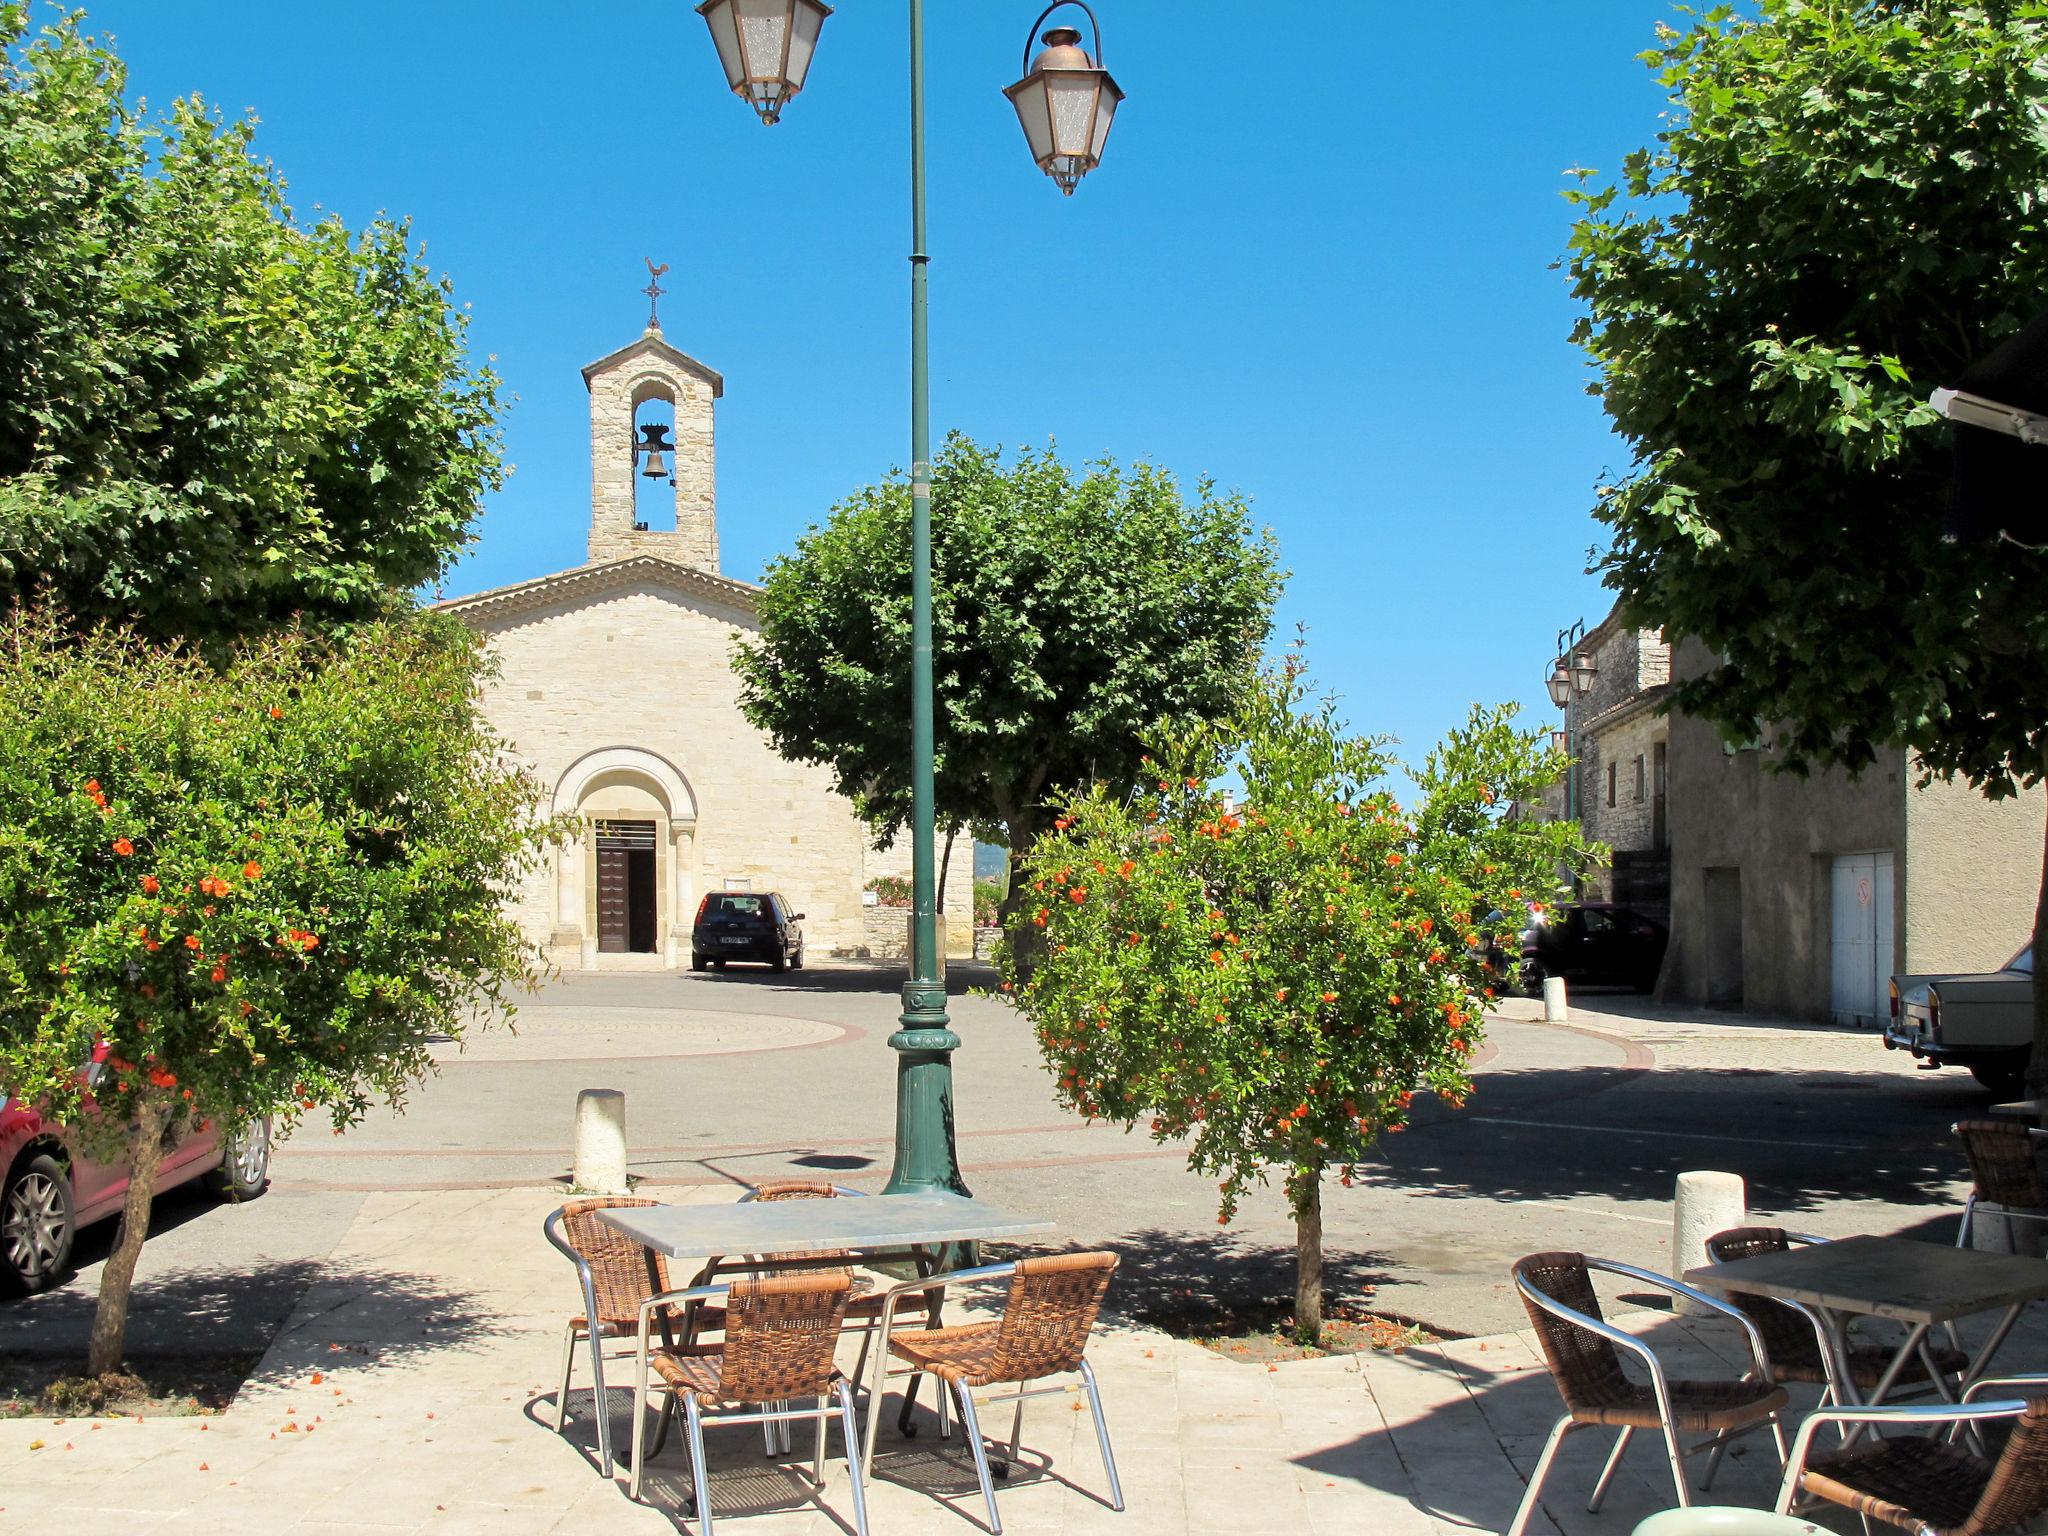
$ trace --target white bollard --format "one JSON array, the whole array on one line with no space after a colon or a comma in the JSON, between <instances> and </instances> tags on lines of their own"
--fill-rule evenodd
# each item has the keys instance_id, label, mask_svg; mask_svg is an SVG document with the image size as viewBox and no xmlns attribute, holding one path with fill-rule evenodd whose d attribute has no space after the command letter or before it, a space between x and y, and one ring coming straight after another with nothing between
<instances>
[{"instance_id":1,"label":"white bollard","mask_svg":"<svg viewBox=\"0 0 2048 1536\"><path fill-rule=\"evenodd\" d=\"M1556 1023L1568 1022L1569 1016L1566 982L1562 976L1544 976L1542 985L1545 1022Z\"/></svg>"},{"instance_id":2,"label":"white bollard","mask_svg":"<svg viewBox=\"0 0 2048 1536\"><path fill-rule=\"evenodd\" d=\"M1745 1184L1738 1174L1710 1171L1691 1171L1678 1174L1674 1202L1671 1274L1681 1280L1686 1271L1712 1262L1705 1246L1706 1240L1720 1232L1746 1224ZM1683 1297L1676 1300L1676 1311L1685 1316L1715 1315Z\"/></svg>"},{"instance_id":3,"label":"white bollard","mask_svg":"<svg viewBox=\"0 0 2048 1536\"><path fill-rule=\"evenodd\" d=\"M625 1097L622 1091L607 1089L590 1089L579 1091L576 1108L573 1185L580 1192L616 1195L629 1194L625 1130Z\"/></svg>"}]
</instances>

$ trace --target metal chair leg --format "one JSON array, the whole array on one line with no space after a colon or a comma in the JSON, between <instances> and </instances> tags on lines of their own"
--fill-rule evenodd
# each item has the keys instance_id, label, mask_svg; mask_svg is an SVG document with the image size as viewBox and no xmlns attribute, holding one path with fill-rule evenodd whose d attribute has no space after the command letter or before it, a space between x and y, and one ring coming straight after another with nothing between
<instances>
[{"instance_id":1,"label":"metal chair leg","mask_svg":"<svg viewBox=\"0 0 2048 1536\"><path fill-rule=\"evenodd\" d=\"M556 1396L556 1412L554 1428L558 1435L564 1430L567 1416L567 1395L570 1388L574 1354L579 1330L571 1323L565 1326L563 1355L560 1386Z\"/></svg>"},{"instance_id":2,"label":"metal chair leg","mask_svg":"<svg viewBox=\"0 0 2048 1536\"><path fill-rule=\"evenodd\" d=\"M1529 1521L1538 1504L1541 1491L1564 1439L1577 1425L1568 1413L1555 1424L1532 1471L1526 1491L1504 1536L1523 1536Z\"/></svg>"},{"instance_id":3,"label":"metal chair leg","mask_svg":"<svg viewBox=\"0 0 2048 1536\"><path fill-rule=\"evenodd\" d=\"M1679 1440L1678 1432L1670 1420L1666 1418L1661 1425L1665 1440L1675 1484L1677 1500L1680 1508L1690 1508L1692 1503L1691 1491L1685 1467L1684 1452Z\"/></svg>"},{"instance_id":4,"label":"metal chair leg","mask_svg":"<svg viewBox=\"0 0 2048 1536\"><path fill-rule=\"evenodd\" d=\"M923 1376L922 1372L912 1372L903 1390L901 1406L898 1417L899 1434L905 1438L912 1438L917 1433L911 1417ZM944 1399L943 1384L940 1389L941 1403Z\"/></svg>"},{"instance_id":5,"label":"metal chair leg","mask_svg":"<svg viewBox=\"0 0 2048 1536\"><path fill-rule=\"evenodd\" d=\"M593 1320L588 1330L592 1370L593 1411L596 1422L601 1467L606 1478L614 1476L614 1460L611 1436L608 1393L605 1381L602 1326Z\"/></svg>"},{"instance_id":6,"label":"metal chair leg","mask_svg":"<svg viewBox=\"0 0 2048 1536\"><path fill-rule=\"evenodd\" d=\"M1633 1426L1625 1426L1621 1430L1586 1505L1588 1513L1598 1513L1635 1430ZM1720 1448L1717 1444L1714 1455L1718 1455ZM1711 1477L1711 1464L1707 1475Z\"/></svg>"},{"instance_id":7,"label":"metal chair leg","mask_svg":"<svg viewBox=\"0 0 2048 1536\"><path fill-rule=\"evenodd\" d=\"M698 1522L699 1536L712 1536L712 1516L707 1464L705 1455L701 1411L693 1394L684 1394L684 1409L689 1433L691 1466L695 1494L693 1515Z\"/></svg>"},{"instance_id":8,"label":"metal chair leg","mask_svg":"<svg viewBox=\"0 0 2048 1536\"><path fill-rule=\"evenodd\" d=\"M644 1421L646 1399L649 1386L647 1359L643 1353L637 1359L632 1424L631 1464L629 1482L629 1498L636 1501L640 1498L644 1471L644 1464L648 1454L645 1448Z\"/></svg>"},{"instance_id":9,"label":"metal chair leg","mask_svg":"<svg viewBox=\"0 0 2048 1536\"><path fill-rule=\"evenodd\" d=\"M821 1394L816 1401L818 1412L816 1422L816 1450L813 1482L816 1487L822 1489L825 1483L824 1469L829 1425L829 1399Z\"/></svg>"},{"instance_id":10,"label":"metal chair leg","mask_svg":"<svg viewBox=\"0 0 2048 1536\"><path fill-rule=\"evenodd\" d=\"M853 1391L850 1383L842 1379L835 1386L845 1443L850 1463L852 1497L854 1505L856 1536L869 1536L864 1491L864 1470L860 1454L860 1440ZM870 1404L871 1417L875 1405Z\"/></svg>"},{"instance_id":11,"label":"metal chair leg","mask_svg":"<svg viewBox=\"0 0 2048 1536\"><path fill-rule=\"evenodd\" d=\"M650 1459L659 1455L666 1444L666 1438L677 1411L677 1404L673 1392L664 1395L661 1411L657 1418L653 1443L647 1453Z\"/></svg>"},{"instance_id":12,"label":"metal chair leg","mask_svg":"<svg viewBox=\"0 0 2048 1536\"><path fill-rule=\"evenodd\" d=\"M1097 1382L1091 1366L1084 1358L1080 1367L1091 1406L1099 1447L1110 1488L1113 1509L1120 1512L1125 1506ZM1021 1397L1018 1406L1018 1435L1021 1435L1021 1419L1022 1401ZM1017 1454L1019 1439L1013 1435L1012 1456Z\"/></svg>"},{"instance_id":13,"label":"metal chair leg","mask_svg":"<svg viewBox=\"0 0 2048 1536\"><path fill-rule=\"evenodd\" d=\"M971 1449L988 1516L988 1526L991 1536L1001 1536L1002 1528L989 1464L970 1390L964 1383L956 1384L960 1408L962 1428Z\"/></svg>"}]
</instances>

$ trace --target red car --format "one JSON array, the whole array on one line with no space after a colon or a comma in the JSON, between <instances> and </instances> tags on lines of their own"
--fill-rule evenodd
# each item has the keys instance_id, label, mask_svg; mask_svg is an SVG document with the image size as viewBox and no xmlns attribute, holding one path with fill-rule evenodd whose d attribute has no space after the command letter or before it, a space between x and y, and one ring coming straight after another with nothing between
<instances>
[{"instance_id":1,"label":"red car","mask_svg":"<svg viewBox=\"0 0 2048 1536\"><path fill-rule=\"evenodd\" d=\"M0 1286L28 1292L42 1291L63 1275L78 1229L119 1213L129 1183L125 1169L96 1162L83 1155L62 1126L47 1121L34 1108L0 1092ZM200 1178L225 1199L252 1199L266 1189L271 1129L268 1120L253 1123L236 1136L223 1139L210 1121L184 1125L170 1134L155 1186L159 1193Z\"/></svg>"}]
</instances>

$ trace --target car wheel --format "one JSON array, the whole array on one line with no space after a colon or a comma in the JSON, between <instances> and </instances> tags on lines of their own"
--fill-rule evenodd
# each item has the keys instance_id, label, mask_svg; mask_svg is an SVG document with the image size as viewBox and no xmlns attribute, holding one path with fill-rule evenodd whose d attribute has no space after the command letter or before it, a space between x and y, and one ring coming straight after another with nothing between
<instances>
[{"instance_id":1,"label":"car wheel","mask_svg":"<svg viewBox=\"0 0 2048 1536\"><path fill-rule=\"evenodd\" d=\"M33 1294L48 1288L62 1272L71 1255L76 1229L73 1195L67 1171L54 1157L39 1153L18 1167L0 1192L0 1274L13 1288Z\"/></svg>"},{"instance_id":2,"label":"car wheel","mask_svg":"<svg viewBox=\"0 0 2048 1536\"><path fill-rule=\"evenodd\" d=\"M2025 1073L2023 1067L1979 1064L1970 1066L1969 1071L1979 1084L1997 1097L2011 1099L2023 1097L2025 1093Z\"/></svg>"},{"instance_id":3,"label":"car wheel","mask_svg":"<svg viewBox=\"0 0 2048 1536\"><path fill-rule=\"evenodd\" d=\"M708 969L709 963L704 956L693 953L691 960L691 968L693 972L702 972Z\"/></svg>"},{"instance_id":4,"label":"car wheel","mask_svg":"<svg viewBox=\"0 0 2048 1536\"><path fill-rule=\"evenodd\" d=\"M723 972L726 967L726 962L722 959L715 959L710 962L714 969Z\"/></svg>"},{"instance_id":5,"label":"car wheel","mask_svg":"<svg viewBox=\"0 0 2048 1536\"><path fill-rule=\"evenodd\" d=\"M804 951L800 945L790 962L791 968L795 970L802 970L804 966Z\"/></svg>"},{"instance_id":6,"label":"car wheel","mask_svg":"<svg viewBox=\"0 0 2048 1536\"><path fill-rule=\"evenodd\" d=\"M268 1119L248 1124L230 1137L224 1146L222 1163L204 1176L207 1188L232 1203L257 1198L267 1189L271 1137Z\"/></svg>"},{"instance_id":7,"label":"car wheel","mask_svg":"<svg viewBox=\"0 0 2048 1536\"><path fill-rule=\"evenodd\" d=\"M772 970L777 973L786 972L790 966L789 958L779 949L770 962Z\"/></svg>"},{"instance_id":8,"label":"car wheel","mask_svg":"<svg viewBox=\"0 0 2048 1536\"><path fill-rule=\"evenodd\" d=\"M1543 993L1543 987L1547 973L1545 968L1540 961L1525 961L1520 970L1520 981L1523 992L1530 997L1540 998Z\"/></svg>"}]
</instances>

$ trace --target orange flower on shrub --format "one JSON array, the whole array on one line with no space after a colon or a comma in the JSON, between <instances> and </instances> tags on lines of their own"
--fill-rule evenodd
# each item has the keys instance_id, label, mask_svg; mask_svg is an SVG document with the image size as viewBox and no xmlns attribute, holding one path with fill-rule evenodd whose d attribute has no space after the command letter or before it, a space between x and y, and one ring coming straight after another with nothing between
<instances>
[{"instance_id":1,"label":"orange flower on shrub","mask_svg":"<svg viewBox=\"0 0 2048 1536\"><path fill-rule=\"evenodd\" d=\"M141 889L148 894L156 894L160 889L160 884L156 876L146 874L141 881Z\"/></svg>"},{"instance_id":2,"label":"orange flower on shrub","mask_svg":"<svg viewBox=\"0 0 2048 1536\"><path fill-rule=\"evenodd\" d=\"M133 855L134 849L131 840L123 836L113 839L112 850L117 856L127 857Z\"/></svg>"}]
</instances>

